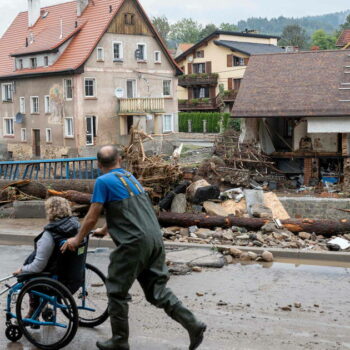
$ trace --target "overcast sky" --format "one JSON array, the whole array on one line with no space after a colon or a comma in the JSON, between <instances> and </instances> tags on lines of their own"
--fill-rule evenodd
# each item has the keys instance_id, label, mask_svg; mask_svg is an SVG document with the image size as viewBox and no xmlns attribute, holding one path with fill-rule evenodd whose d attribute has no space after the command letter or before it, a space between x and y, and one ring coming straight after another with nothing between
<instances>
[{"instance_id":1,"label":"overcast sky","mask_svg":"<svg viewBox=\"0 0 350 350\"><path fill-rule=\"evenodd\" d=\"M184 17L191 17L203 23L208 23L213 22L217 24L224 22L235 23L242 19L246 19L249 17L277 17L281 15L288 17L299 17L309 15L316 15L346 10L350 8L349 0L248 0L140 0L143 5L150 16L155 15L165 15L172 22ZM0 35L4 32L19 11L25 11L27 8L27 0L0 0ZM68 1L60 0L41 0L42 6L55 4Z\"/></svg>"}]
</instances>

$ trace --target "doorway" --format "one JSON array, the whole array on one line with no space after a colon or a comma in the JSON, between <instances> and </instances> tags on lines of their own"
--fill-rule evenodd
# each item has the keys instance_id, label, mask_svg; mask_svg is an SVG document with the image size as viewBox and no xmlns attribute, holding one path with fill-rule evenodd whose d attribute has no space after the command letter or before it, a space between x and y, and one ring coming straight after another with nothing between
<instances>
[{"instance_id":1,"label":"doorway","mask_svg":"<svg viewBox=\"0 0 350 350\"><path fill-rule=\"evenodd\" d=\"M40 135L40 130L38 129L33 129L33 153L34 157L39 157L41 156L41 152Z\"/></svg>"}]
</instances>

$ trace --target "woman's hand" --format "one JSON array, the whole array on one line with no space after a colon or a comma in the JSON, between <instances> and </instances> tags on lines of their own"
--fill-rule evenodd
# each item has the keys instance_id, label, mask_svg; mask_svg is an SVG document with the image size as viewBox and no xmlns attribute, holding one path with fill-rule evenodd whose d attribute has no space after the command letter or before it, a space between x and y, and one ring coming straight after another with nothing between
<instances>
[{"instance_id":1,"label":"woman's hand","mask_svg":"<svg viewBox=\"0 0 350 350\"><path fill-rule=\"evenodd\" d=\"M14 274L12 275L16 276L22 273L22 269L21 268L16 271L12 273Z\"/></svg>"}]
</instances>

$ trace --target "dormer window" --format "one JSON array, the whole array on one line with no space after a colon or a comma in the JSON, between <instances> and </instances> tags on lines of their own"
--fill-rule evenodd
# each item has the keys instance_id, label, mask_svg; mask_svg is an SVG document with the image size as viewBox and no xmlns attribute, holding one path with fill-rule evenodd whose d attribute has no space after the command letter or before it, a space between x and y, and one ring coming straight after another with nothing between
<instances>
[{"instance_id":1,"label":"dormer window","mask_svg":"<svg viewBox=\"0 0 350 350\"><path fill-rule=\"evenodd\" d=\"M131 13L126 13L124 14L125 24L128 25L134 25L135 23L135 15Z\"/></svg>"},{"instance_id":2,"label":"dormer window","mask_svg":"<svg viewBox=\"0 0 350 350\"><path fill-rule=\"evenodd\" d=\"M49 66L49 57L48 56L44 56L44 66L47 67Z\"/></svg>"},{"instance_id":3,"label":"dormer window","mask_svg":"<svg viewBox=\"0 0 350 350\"><path fill-rule=\"evenodd\" d=\"M36 69L37 67L37 58L35 57L31 58L30 59L31 67L32 69Z\"/></svg>"}]
</instances>

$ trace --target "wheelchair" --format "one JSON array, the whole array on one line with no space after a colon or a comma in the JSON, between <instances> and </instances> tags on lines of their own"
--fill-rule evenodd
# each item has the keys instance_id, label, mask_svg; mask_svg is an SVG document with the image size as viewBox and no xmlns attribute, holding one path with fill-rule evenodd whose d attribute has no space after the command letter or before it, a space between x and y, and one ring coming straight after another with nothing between
<instances>
[{"instance_id":1,"label":"wheelchair","mask_svg":"<svg viewBox=\"0 0 350 350\"><path fill-rule=\"evenodd\" d=\"M70 252L69 266L82 266L82 277L77 287L69 288L58 276L45 272L37 274L23 274L16 276L9 276L0 280L0 284L16 277L18 281L10 285L6 284L6 289L0 292L0 296L7 293L6 320L6 328L5 335L11 342L17 342L23 336L37 348L45 350L56 350L67 346L74 338L79 326L93 328L105 322L108 317L106 279L105 275L95 266L86 263L88 248L89 236L79 248L76 253ZM32 315L25 315L31 307Z\"/></svg>"}]
</instances>

